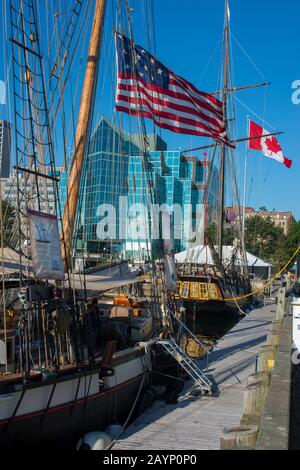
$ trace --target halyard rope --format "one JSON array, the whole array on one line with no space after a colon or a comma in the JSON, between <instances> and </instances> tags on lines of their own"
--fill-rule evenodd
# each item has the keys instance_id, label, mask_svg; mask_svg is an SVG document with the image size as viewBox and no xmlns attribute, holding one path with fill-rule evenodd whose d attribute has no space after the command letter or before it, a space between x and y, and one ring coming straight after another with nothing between
<instances>
[{"instance_id":1,"label":"halyard rope","mask_svg":"<svg viewBox=\"0 0 300 470\"><path fill-rule=\"evenodd\" d=\"M300 244L292 256L282 269L270 280L262 287L246 295L240 297L234 298L222 299L225 301L233 301L231 300L237 301L243 299L248 298L262 291L267 287L273 283L276 278L280 276L287 268L298 254L300 251Z\"/></svg>"}]
</instances>

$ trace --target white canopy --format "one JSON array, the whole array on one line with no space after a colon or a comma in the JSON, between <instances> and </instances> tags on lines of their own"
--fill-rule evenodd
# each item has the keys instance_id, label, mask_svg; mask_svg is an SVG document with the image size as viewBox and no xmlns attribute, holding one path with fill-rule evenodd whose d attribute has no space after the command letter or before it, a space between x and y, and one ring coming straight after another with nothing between
<instances>
[{"instance_id":1,"label":"white canopy","mask_svg":"<svg viewBox=\"0 0 300 470\"><path fill-rule=\"evenodd\" d=\"M187 262L199 264L206 264L210 265L214 264L213 259L210 248L203 245L198 246L184 251L175 255L176 262L181 263ZM264 267L266 268L274 266L272 264L268 263L248 252L246 253L247 259L247 263L249 267ZM230 246L223 246L223 264L230 263L234 247ZM242 264L242 259L241 254L238 250L236 257L236 264Z\"/></svg>"}]
</instances>

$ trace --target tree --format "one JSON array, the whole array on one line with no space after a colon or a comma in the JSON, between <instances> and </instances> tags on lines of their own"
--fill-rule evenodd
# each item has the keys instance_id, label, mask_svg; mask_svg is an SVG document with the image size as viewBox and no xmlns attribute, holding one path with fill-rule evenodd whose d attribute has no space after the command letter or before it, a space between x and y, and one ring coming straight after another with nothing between
<instances>
[{"instance_id":1,"label":"tree","mask_svg":"<svg viewBox=\"0 0 300 470\"><path fill-rule=\"evenodd\" d=\"M223 233L223 245L232 245L236 237L236 236L235 232L234 227L228 227L227 229L226 227Z\"/></svg>"},{"instance_id":2,"label":"tree","mask_svg":"<svg viewBox=\"0 0 300 470\"><path fill-rule=\"evenodd\" d=\"M285 262L287 262L293 255L300 243L300 221L297 222L294 218L293 220L289 232L286 238L284 249L285 255ZM296 262L295 261L294 259L292 263Z\"/></svg>"},{"instance_id":3,"label":"tree","mask_svg":"<svg viewBox=\"0 0 300 470\"><path fill-rule=\"evenodd\" d=\"M246 219L245 228L245 242L246 250L258 257L273 264L277 270L283 268L288 261L293 255L300 243L300 221L292 220L292 224L287 237L284 233L283 229L275 224L270 218L264 218L257 215L253 217ZM224 244L231 245L236 237L234 227L229 227L224 230L223 235ZM217 228L216 224L211 224L208 228L208 233L212 242L216 245L217 239ZM290 263L293 264L295 260Z\"/></svg>"},{"instance_id":4,"label":"tree","mask_svg":"<svg viewBox=\"0 0 300 470\"><path fill-rule=\"evenodd\" d=\"M284 254L282 250L286 243L286 237L281 227L276 226L270 218L263 218L259 216L255 216L246 220L245 229L245 239L246 249L254 255L263 259L276 265L280 264L281 258Z\"/></svg>"},{"instance_id":5,"label":"tree","mask_svg":"<svg viewBox=\"0 0 300 470\"><path fill-rule=\"evenodd\" d=\"M233 226L229 226L231 227L226 227L223 231L223 245L232 245L233 242L236 237L235 231ZM208 235L211 243L215 245L218 243L217 236L217 224L213 223L208 226Z\"/></svg>"},{"instance_id":6,"label":"tree","mask_svg":"<svg viewBox=\"0 0 300 470\"><path fill-rule=\"evenodd\" d=\"M207 233L210 243L212 243L214 246L217 242L217 227L216 223L212 223L208 226L207 231Z\"/></svg>"},{"instance_id":7,"label":"tree","mask_svg":"<svg viewBox=\"0 0 300 470\"><path fill-rule=\"evenodd\" d=\"M10 239L13 226L16 215L16 212L14 207L9 201L1 199L2 211L2 220L3 232L4 246L6 246L9 239ZM1 223L0 226L1 228Z\"/></svg>"}]
</instances>

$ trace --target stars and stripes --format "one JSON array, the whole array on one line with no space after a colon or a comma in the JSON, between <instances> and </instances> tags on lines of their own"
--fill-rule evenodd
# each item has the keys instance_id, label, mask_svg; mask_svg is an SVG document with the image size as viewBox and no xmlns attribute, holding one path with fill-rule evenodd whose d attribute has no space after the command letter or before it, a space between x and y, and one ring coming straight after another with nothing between
<instances>
[{"instance_id":1,"label":"stars and stripes","mask_svg":"<svg viewBox=\"0 0 300 470\"><path fill-rule=\"evenodd\" d=\"M167 68L153 56L140 46L134 44L124 35L116 32L117 68L118 78L117 83L116 110L133 115L150 118L160 127L179 133L210 137L229 145L224 124L223 107L222 102L213 96L198 90L190 83Z\"/></svg>"}]
</instances>

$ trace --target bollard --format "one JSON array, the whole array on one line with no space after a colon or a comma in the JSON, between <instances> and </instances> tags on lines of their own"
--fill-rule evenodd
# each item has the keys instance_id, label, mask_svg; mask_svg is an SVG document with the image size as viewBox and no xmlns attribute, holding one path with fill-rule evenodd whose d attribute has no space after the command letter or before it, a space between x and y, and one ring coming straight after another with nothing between
<instances>
[{"instance_id":1,"label":"bollard","mask_svg":"<svg viewBox=\"0 0 300 470\"><path fill-rule=\"evenodd\" d=\"M244 399L244 415L252 416L257 415L262 415L268 390L268 380L262 380L262 381L254 383L247 385L245 392Z\"/></svg>"},{"instance_id":2,"label":"bollard","mask_svg":"<svg viewBox=\"0 0 300 470\"><path fill-rule=\"evenodd\" d=\"M245 391L244 400L244 413L240 422L240 425L260 425L262 415L269 387L271 374L267 372L257 372L249 376L247 380L247 386ZM259 389L253 387L255 384Z\"/></svg>"},{"instance_id":3,"label":"bollard","mask_svg":"<svg viewBox=\"0 0 300 470\"><path fill-rule=\"evenodd\" d=\"M277 295L276 312L276 320L282 320L284 316L285 312L285 298L286 290L283 286L282 288L280 288Z\"/></svg>"},{"instance_id":4,"label":"bollard","mask_svg":"<svg viewBox=\"0 0 300 470\"><path fill-rule=\"evenodd\" d=\"M220 442L220 447L222 450L243 449L254 449L256 444L259 429L258 426L252 425L250 426L240 426L232 428L224 428L222 436Z\"/></svg>"},{"instance_id":5,"label":"bollard","mask_svg":"<svg viewBox=\"0 0 300 470\"><path fill-rule=\"evenodd\" d=\"M246 426L253 425L260 426L260 424L262 417L261 415L252 415L252 416L244 414L242 417L240 422L240 426Z\"/></svg>"},{"instance_id":6,"label":"bollard","mask_svg":"<svg viewBox=\"0 0 300 470\"><path fill-rule=\"evenodd\" d=\"M273 369L275 364L276 350L276 346L271 343L261 347L260 349L259 356L260 354L259 368L260 372L265 372L270 373Z\"/></svg>"},{"instance_id":7,"label":"bollard","mask_svg":"<svg viewBox=\"0 0 300 470\"><path fill-rule=\"evenodd\" d=\"M275 320L272 322L272 326L271 333L274 330L279 330L277 329L281 330L282 329L283 319L279 319L281 320Z\"/></svg>"},{"instance_id":8,"label":"bollard","mask_svg":"<svg viewBox=\"0 0 300 470\"><path fill-rule=\"evenodd\" d=\"M275 347L276 347L279 345L281 334L281 330L277 329L279 330L275 330L271 331L271 333L267 335L267 343Z\"/></svg>"},{"instance_id":9,"label":"bollard","mask_svg":"<svg viewBox=\"0 0 300 470\"><path fill-rule=\"evenodd\" d=\"M264 381L265 382L269 385L270 383L270 373L263 371L259 371L261 372L254 373L248 376L247 383L247 385L250 385L255 383Z\"/></svg>"}]
</instances>

